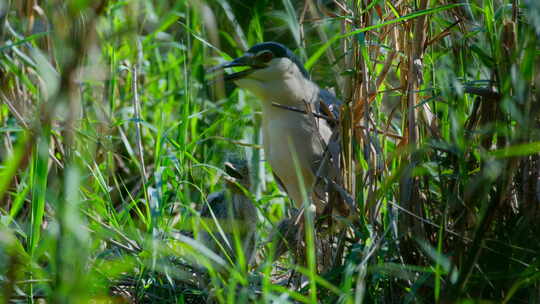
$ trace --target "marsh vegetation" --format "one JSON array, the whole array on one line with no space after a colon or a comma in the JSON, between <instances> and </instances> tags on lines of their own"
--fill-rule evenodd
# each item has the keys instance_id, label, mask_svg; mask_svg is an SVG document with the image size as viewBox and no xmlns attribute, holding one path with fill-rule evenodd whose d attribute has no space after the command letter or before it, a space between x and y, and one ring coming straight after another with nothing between
<instances>
[{"instance_id":1,"label":"marsh vegetation","mask_svg":"<svg viewBox=\"0 0 540 304\"><path fill-rule=\"evenodd\" d=\"M408 1L268 0L171 1L0 0L0 303L205 303L210 300L224 303L540 303L540 2L533 0ZM208 69L262 41L277 41L295 51L317 84L332 91L344 103L338 118L341 188L353 198L351 217L335 217L340 226L327 237L334 257L330 267L318 268L318 230L313 221L306 221L303 261L292 250L276 259L272 231L292 223L281 221L291 215L291 201L275 182L261 148L261 110L255 96L222 83ZM250 166L250 181L241 191L256 208L254 255L215 255L197 239L203 228L221 233L213 216L200 220L210 194L226 189L224 165L231 155L242 155ZM244 248L239 237L229 237L232 248Z\"/></svg>"}]
</instances>

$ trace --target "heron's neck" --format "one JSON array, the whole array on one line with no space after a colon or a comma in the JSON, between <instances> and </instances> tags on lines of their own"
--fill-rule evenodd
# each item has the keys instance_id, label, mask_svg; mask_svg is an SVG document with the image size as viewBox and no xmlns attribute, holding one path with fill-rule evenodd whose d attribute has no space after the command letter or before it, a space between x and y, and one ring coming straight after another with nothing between
<instances>
[{"instance_id":1,"label":"heron's neck","mask_svg":"<svg viewBox=\"0 0 540 304\"><path fill-rule=\"evenodd\" d=\"M305 111L306 109L306 103L313 103L318 93L318 87L312 82L306 79L298 80L286 79L269 85L269 89L263 95L259 97L261 100L263 112L268 113L286 111L294 111L294 109ZM285 109L286 107L290 108L289 110Z\"/></svg>"}]
</instances>

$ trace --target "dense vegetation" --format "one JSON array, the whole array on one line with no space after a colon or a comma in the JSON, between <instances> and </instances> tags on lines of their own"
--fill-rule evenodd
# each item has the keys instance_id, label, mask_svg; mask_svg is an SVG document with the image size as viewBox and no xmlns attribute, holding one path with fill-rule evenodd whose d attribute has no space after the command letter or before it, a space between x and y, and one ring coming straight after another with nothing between
<instances>
[{"instance_id":1,"label":"dense vegetation","mask_svg":"<svg viewBox=\"0 0 540 304\"><path fill-rule=\"evenodd\" d=\"M205 303L209 298L222 303L417 303L471 303L479 301L540 304L540 2L535 0L405 1L287 1L171 1L0 0L0 302L102 303ZM334 91L344 102L340 123L343 186L354 198L355 217L345 219L335 239L340 254L329 271L321 272L288 254L273 262L268 258L270 233L287 212L289 201L273 180L261 149L260 112L255 97L241 90L226 90L207 73L210 67L238 55L255 43L273 40L287 45L304 61L315 82ZM253 173L250 194L259 212L257 258L251 268L241 262L230 268L228 277L215 272L206 251L193 238L200 228L199 213L209 194L223 188L223 163L230 154L246 155ZM293 274L301 273L307 284L287 284Z\"/></svg>"}]
</instances>

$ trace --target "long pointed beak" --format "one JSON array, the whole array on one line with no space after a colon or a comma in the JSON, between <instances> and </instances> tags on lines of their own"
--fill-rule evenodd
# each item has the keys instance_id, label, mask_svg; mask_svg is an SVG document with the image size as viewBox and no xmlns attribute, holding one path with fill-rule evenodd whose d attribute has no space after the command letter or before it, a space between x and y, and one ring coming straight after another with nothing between
<instances>
[{"instance_id":1,"label":"long pointed beak","mask_svg":"<svg viewBox=\"0 0 540 304\"><path fill-rule=\"evenodd\" d=\"M225 68L241 66L250 66L253 61L253 55L252 55L248 53L240 57L233 59L232 61L226 62L215 67L211 69L214 70L223 69Z\"/></svg>"},{"instance_id":2,"label":"long pointed beak","mask_svg":"<svg viewBox=\"0 0 540 304\"><path fill-rule=\"evenodd\" d=\"M249 66L251 67L253 64L253 55L247 52L246 54L233 60L219 65L211 68L208 72L213 72L218 70L232 67ZM225 81L231 81L239 79L244 77L251 73L254 69L247 69L247 70L225 75L224 78Z\"/></svg>"}]
</instances>

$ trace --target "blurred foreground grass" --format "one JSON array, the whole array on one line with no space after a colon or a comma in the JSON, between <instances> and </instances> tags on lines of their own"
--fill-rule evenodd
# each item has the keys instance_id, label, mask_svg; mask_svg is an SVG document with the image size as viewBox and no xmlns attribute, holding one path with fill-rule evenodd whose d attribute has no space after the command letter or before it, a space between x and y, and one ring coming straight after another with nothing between
<instances>
[{"instance_id":1,"label":"blurred foreground grass","mask_svg":"<svg viewBox=\"0 0 540 304\"><path fill-rule=\"evenodd\" d=\"M536 0L432 1L336 1L242 1L102 1L0 1L0 302L103 303L205 303L210 289L200 283L201 268L207 265L215 300L225 303L261 302L380 303L472 303L477 302L540 303L540 114L540 5ZM347 235L341 239L345 254L328 273L320 274L312 284L294 289L283 285L291 270L304 271L286 257L273 264L265 255L269 230L282 218L288 203L271 178L260 147L260 117L254 97L236 89L229 97L210 83L205 71L227 54L234 57L250 45L271 39L286 44L307 62L316 83L331 88L346 103L341 120L344 176L347 188L355 197L358 217L347 223ZM256 268L233 267L230 277L222 283L201 246L190 239L198 228L198 212L211 192L221 189L222 162L231 154L246 154L253 172L252 193L259 212L259 251Z\"/></svg>"}]
</instances>

